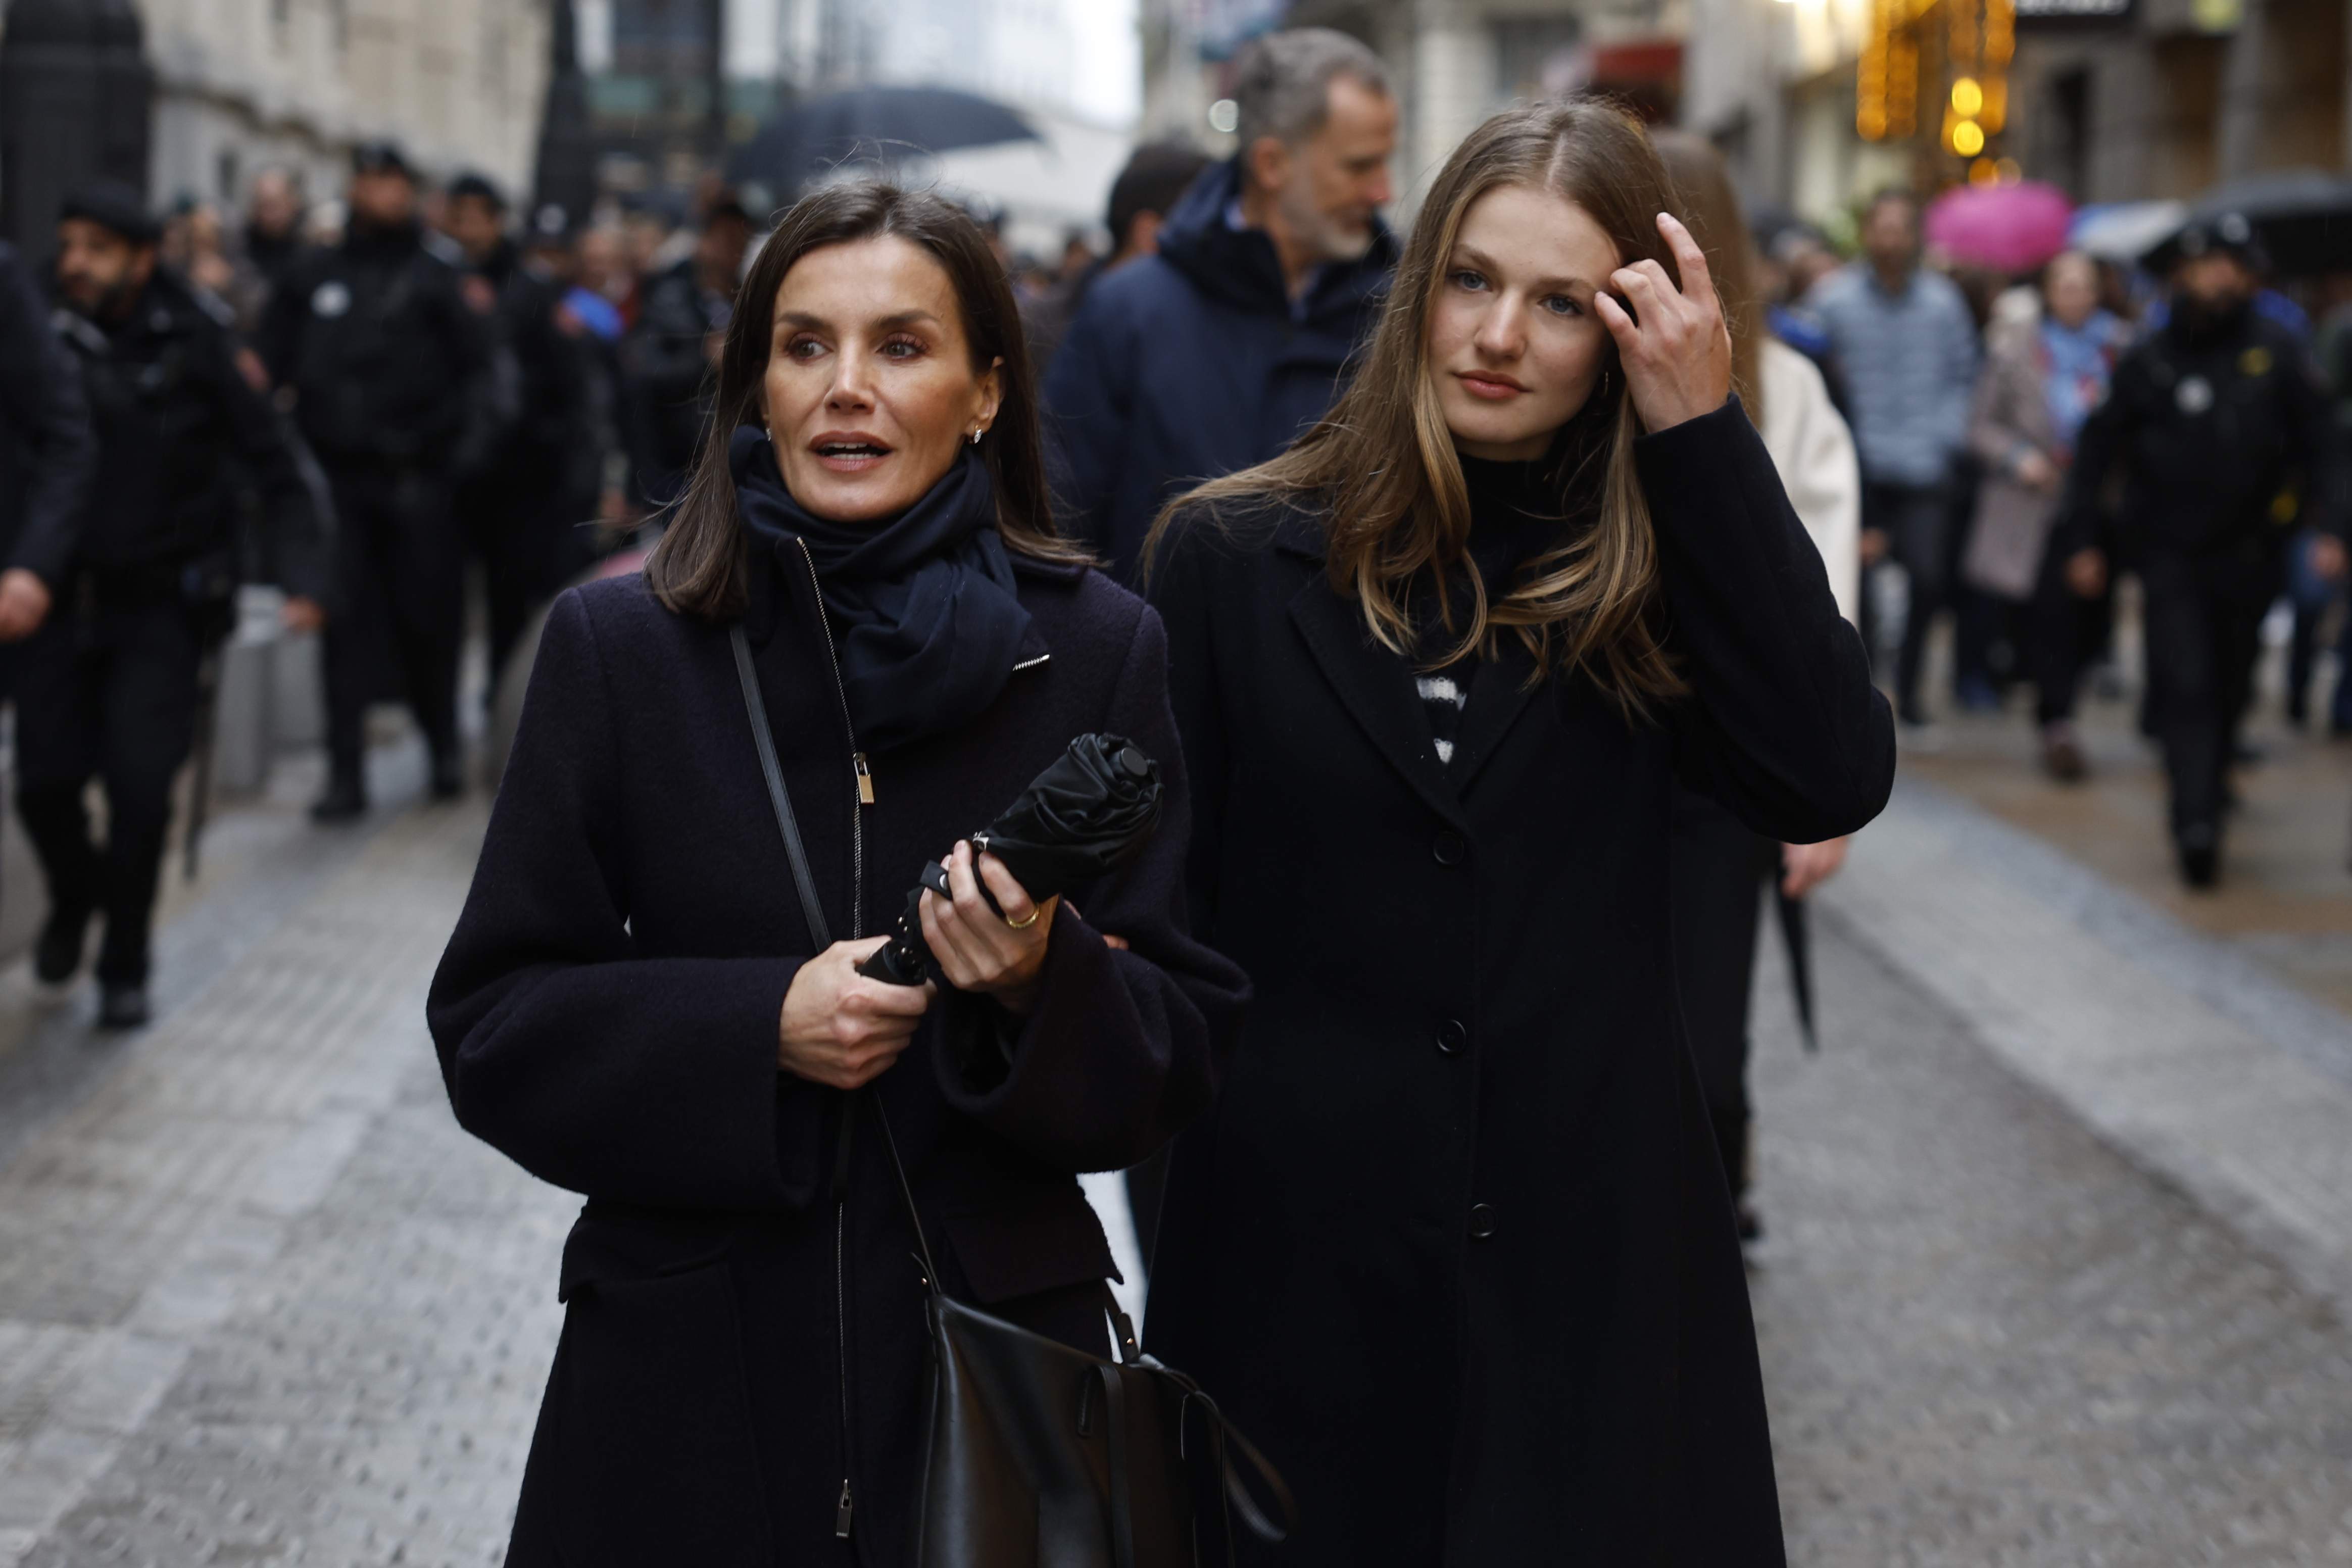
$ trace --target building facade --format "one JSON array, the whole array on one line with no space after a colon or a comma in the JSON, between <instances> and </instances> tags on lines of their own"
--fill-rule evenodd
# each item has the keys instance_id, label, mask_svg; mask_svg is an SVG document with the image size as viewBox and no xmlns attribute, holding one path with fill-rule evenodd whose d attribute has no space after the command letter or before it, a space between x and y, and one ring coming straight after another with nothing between
<instances>
[{"instance_id":1,"label":"building facade","mask_svg":"<svg viewBox=\"0 0 2352 1568\"><path fill-rule=\"evenodd\" d=\"M1747 193L1821 220L1889 182L1929 191L1961 179L2045 179L2084 204L2193 197L2224 180L2302 166L2340 170L2352 163L2347 0L1694 0L1685 119L1723 147Z\"/></svg>"},{"instance_id":2,"label":"building facade","mask_svg":"<svg viewBox=\"0 0 2352 1568\"><path fill-rule=\"evenodd\" d=\"M1381 56L1397 89L1403 118L1394 173L1402 213L1410 214L1421 190L1462 138L1496 110L1515 101L1591 89L1615 92L1655 120L1672 119L1681 98L1685 34L1693 0L1153 0L1145 9L1146 74L1143 120L1149 133L1186 133L1229 152L1229 139L1216 136L1210 112L1228 80L1232 57L1248 37L1277 26L1328 26L1361 38Z\"/></svg>"},{"instance_id":3,"label":"building facade","mask_svg":"<svg viewBox=\"0 0 2352 1568\"><path fill-rule=\"evenodd\" d=\"M339 190L350 145L364 138L393 137L425 168L439 174L478 168L519 194L529 186L548 70L548 0L141 0L147 49L156 77L151 184L155 198L238 202L255 172L275 164L300 171L314 195Z\"/></svg>"}]
</instances>

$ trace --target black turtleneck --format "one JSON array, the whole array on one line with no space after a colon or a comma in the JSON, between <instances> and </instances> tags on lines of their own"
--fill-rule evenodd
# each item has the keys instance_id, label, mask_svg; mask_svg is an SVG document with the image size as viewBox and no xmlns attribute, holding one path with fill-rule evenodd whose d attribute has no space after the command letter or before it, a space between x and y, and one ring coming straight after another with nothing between
<instances>
[{"instance_id":1,"label":"black turtleneck","mask_svg":"<svg viewBox=\"0 0 2352 1568\"><path fill-rule=\"evenodd\" d=\"M1472 522L1465 554L1476 567L1490 605L1514 587L1522 565L1558 541L1564 521L1559 500L1560 453L1530 461L1496 461L1460 455ZM1441 763L1450 763L1473 683L1486 661L1475 652L1441 669L1418 671L1416 680ZM1433 603L1423 616L1424 658L1436 656L1450 648L1457 637L1435 616ZM1457 628L1465 621L1471 599L1467 574L1457 566L1445 573L1445 587Z\"/></svg>"}]
</instances>

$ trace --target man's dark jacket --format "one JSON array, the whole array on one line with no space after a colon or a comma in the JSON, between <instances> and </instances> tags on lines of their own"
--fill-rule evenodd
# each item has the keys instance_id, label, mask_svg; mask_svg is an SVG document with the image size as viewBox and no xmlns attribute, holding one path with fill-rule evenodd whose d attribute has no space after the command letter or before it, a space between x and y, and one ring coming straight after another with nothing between
<instances>
[{"instance_id":1,"label":"man's dark jacket","mask_svg":"<svg viewBox=\"0 0 2352 1568\"><path fill-rule=\"evenodd\" d=\"M79 363L101 454L73 563L102 578L176 577L188 566L213 563L229 583L235 580L240 491L249 483L260 499L278 570L289 591L318 598L324 591L323 543L319 518L279 416L237 370L232 333L214 311L227 307L197 296L173 272L159 268L122 320L101 324L63 307L54 316L58 336Z\"/></svg>"},{"instance_id":2,"label":"man's dark jacket","mask_svg":"<svg viewBox=\"0 0 2352 1568\"><path fill-rule=\"evenodd\" d=\"M1145 535L1162 504L1184 488L1273 458L1328 410L1350 355L1368 334L1393 268L1397 246L1383 226L1362 259L1323 267L1294 306L1271 239L1261 230L1233 228L1227 212L1239 196L1238 165L1229 162L1206 169L1170 215L1159 236L1159 251L1102 277L1091 286L1044 384L1050 437L1060 448L1057 484L1072 529L1131 580Z\"/></svg>"},{"instance_id":3,"label":"man's dark jacket","mask_svg":"<svg viewBox=\"0 0 2352 1568\"><path fill-rule=\"evenodd\" d=\"M584 436L589 421L589 396L578 344L558 323L562 288L527 265L514 242L503 240L475 270L498 292L492 318L499 342L510 355L518 380L514 395L502 411L510 415L504 433L509 442L541 453L569 452Z\"/></svg>"},{"instance_id":4,"label":"man's dark jacket","mask_svg":"<svg viewBox=\"0 0 2352 1568\"><path fill-rule=\"evenodd\" d=\"M693 461L709 408L709 394L715 384L706 345L709 335L727 329L732 298L702 288L696 258L690 256L646 283L638 319L621 348L634 431L632 457L645 498L659 505L675 499Z\"/></svg>"},{"instance_id":5,"label":"man's dark jacket","mask_svg":"<svg viewBox=\"0 0 2352 1568\"><path fill-rule=\"evenodd\" d=\"M491 335L462 297L457 270L425 247L420 228L410 223L383 230L355 227L341 246L304 253L269 300L257 344L278 385L293 390L298 425L324 463L447 470L479 456L485 425Z\"/></svg>"},{"instance_id":6,"label":"man's dark jacket","mask_svg":"<svg viewBox=\"0 0 2352 1568\"><path fill-rule=\"evenodd\" d=\"M77 368L50 330L48 309L13 247L0 242L0 570L26 568L54 589L66 568L96 460L96 445Z\"/></svg>"},{"instance_id":7,"label":"man's dark jacket","mask_svg":"<svg viewBox=\"0 0 2352 1568\"><path fill-rule=\"evenodd\" d=\"M2116 366L2106 400L2087 418L2078 438L2055 548L2067 551L2104 542L2132 556L2152 549L2194 554L2229 548L2275 531L2282 519L2273 508L2291 483L2299 490L2299 521L2339 535L2345 531L2345 464L2328 399L2304 344L2292 331L2248 307L2205 324L2177 309L2164 327L2129 350ZM2122 503L2111 527L2100 515L2111 477L2121 470Z\"/></svg>"},{"instance_id":8,"label":"man's dark jacket","mask_svg":"<svg viewBox=\"0 0 2352 1568\"><path fill-rule=\"evenodd\" d=\"M457 1121L543 1179L588 1196L565 1249L559 1293L569 1310L522 1488L509 1563L522 1568L678 1563L739 1568L850 1561L834 1532L844 1477L853 1481L852 1548L859 1563L909 1563L929 1353L915 1243L870 1110L843 1152L844 1094L779 1071L778 1028L785 992L815 950L766 793L724 627L670 613L634 574L565 593L552 609L471 893L433 985L428 1016ZM1062 905L1052 924L1040 999L1026 1021L945 990L906 1053L865 1092L885 1106L950 1294L1100 1353L1108 1250L1074 1174L1141 1160L1207 1105L1229 1052L1246 984L1234 966L1185 935L1181 862L1190 817L1158 616L1092 569L1015 562L1033 630L996 701L963 729L873 756L874 805L862 807L814 579L758 559L747 626L784 774L835 940L885 931L923 865L1008 803L1081 731L1120 731L1160 761L1170 793L1160 828L1137 861Z\"/></svg>"}]
</instances>

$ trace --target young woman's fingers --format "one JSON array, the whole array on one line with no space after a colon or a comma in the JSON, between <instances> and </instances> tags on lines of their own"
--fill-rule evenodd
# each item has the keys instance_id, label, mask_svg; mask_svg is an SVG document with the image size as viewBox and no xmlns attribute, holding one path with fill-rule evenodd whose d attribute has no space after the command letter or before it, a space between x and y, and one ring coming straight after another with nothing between
<instances>
[{"instance_id":1,"label":"young woman's fingers","mask_svg":"<svg viewBox=\"0 0 2352 1568\"><path fill-rule=\"evenodd\" d=\"M1594 310L1618 345L1622 354L1629 354L1638 346L1640 332L1633 318L1616 300L1605 293L1596 293Z\"/></svg>"},{"instance_id":2,"label":"young woman's fingers","mask_svg":"<svg viewBox=\"0 0 2352 1568\"><path fill-rule=\"evenodd\" d=\"M1677 263L1682 277L1684 292L1694 297L1713 295L1714 286L1704 251L1685 226L1669 213L1658 214L1657 226Z\"/></svg>"}]
</instances>

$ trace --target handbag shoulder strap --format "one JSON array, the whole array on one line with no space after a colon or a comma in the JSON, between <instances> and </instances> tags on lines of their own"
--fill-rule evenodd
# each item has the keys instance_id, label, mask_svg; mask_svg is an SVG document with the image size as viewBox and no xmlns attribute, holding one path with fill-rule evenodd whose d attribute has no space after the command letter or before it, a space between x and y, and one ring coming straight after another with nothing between
<instances>
[{"instance_id":1,"label":"handbag shoulder strap","mask_svg":"<svg viewBox=\"0 0 2352 1568\"><path fill-rule=\"evenodd\" d=\"M810 936L819 951L831 944L830 933L782 772L747 637L740 622L730 629L730 640L759 760L798 890Z\"/></svg>"},{"instance_id":2,"label":"handbag shoulder strap","mask_svg":"<svg viewBox=\"0 0 2352 1568\"><path fill-rule=\"evenodd\" d=\"M784 844L811 937L820 949L831 944L828 926L782 771L747 637L739 622L730 629L730 640L760 763L776 821ZM926 1235L885 1110L877 1098L873 1105L909 1218L915 1230L928 1288L935 1292L940 1288ZM845 1107L845 1141L848 1122L866 1096L861 1089L851 1092Z\"/></svg>"}]
</instances>

